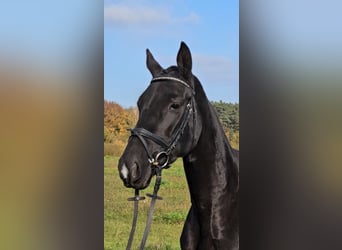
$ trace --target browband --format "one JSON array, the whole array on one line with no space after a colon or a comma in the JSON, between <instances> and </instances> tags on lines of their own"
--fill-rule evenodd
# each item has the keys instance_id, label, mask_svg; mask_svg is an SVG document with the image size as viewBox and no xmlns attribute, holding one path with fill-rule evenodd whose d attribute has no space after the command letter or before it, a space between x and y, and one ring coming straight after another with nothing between
<instances>
[{"instance_id":1,"label":"browband","mask_svg":"<svg viewBox=\"0 0 342 250\"><path fill-rule=\"evenodd\" d=\"M192 89L189 84L182 80L178 78L165 76L163 77L156 77L151 80L151 83L155 81L165 80L169 80L176 81L180 83L188 88Z\"/></svg>"}]
</instances>

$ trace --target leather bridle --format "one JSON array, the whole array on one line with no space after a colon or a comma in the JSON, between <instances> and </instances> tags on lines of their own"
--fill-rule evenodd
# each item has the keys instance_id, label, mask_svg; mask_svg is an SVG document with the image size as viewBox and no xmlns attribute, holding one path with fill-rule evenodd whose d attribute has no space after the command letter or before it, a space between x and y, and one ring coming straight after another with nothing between
<instances>
[{"instance_id":1,"label":"leather bridle","mask_svg":"<svg viewBox=\"0 0 342 250\"><path fill-rule=\"evenodd\" d=\"M165 140L160 136L149 131L143 128L139 128L129 129L131 132L131 136L134 136L138 138L142 144L148 156L148 161L152 166L156 166L160 168L164 168L168 166L170 153L174 150L178 142L183 134L184 130L188 123L193 112L193 107L194 97L193 99L195 93L193 89L184 81L178 78L172 77L168 77L157 77L152 79L151 82L170 80L174 81L181 84L186 87L192 90L192 97L186 106L186 109L179 123L178 128L171 138L169 142ZM147 143L145 139L148 139L161 146L162 150L154 155L156 155L155 158L148 148Z\"/></svg>"},{"instance_id":2,"label":"leather bridle","mask_svg":"<svg viewBox=\"0 0 342 250\"><path fill-rule=\"evenodd\" d=\"M147 194L147 196L152 198L147 219L143 237L140 246L140 250L143 250L147 239L151 224L155 203L157 199L161 199L163 198L157 195L161 182L161 176L163 168L167 168L170 163L170 155L176 146L182 136L191 116L194 112L194 101L195 91L189 84L179 78L166 76L152 78L151 82L162 81L173 81L181 84L192 91L192 96L190 100L186 105L186 109L180 121L177 129L168 142L160 136L143 128L128 129L131 131L131 137L137 137L142 144L148 156L148 161L150 165L156 173L156 179L153 194ZM134 201L134 213L131 230L126 250L130 249L132 244L135 231L138 214L138 202L146 198L139 196L139 190L136 188L134 197L127 199L130 201ZM147 144L146 139L152 141L160 146L162 150L155 154L155 158L150 151Z\"/></svg>"}]
</instances>

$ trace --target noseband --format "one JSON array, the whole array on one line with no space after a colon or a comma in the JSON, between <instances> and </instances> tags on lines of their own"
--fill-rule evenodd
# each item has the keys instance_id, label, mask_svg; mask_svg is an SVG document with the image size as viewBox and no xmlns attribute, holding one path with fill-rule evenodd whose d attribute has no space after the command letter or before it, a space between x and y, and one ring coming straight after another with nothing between
<instances>
[{"instance_id":1,"label":"noseband","mask_svg":"<svg viewBox=\"0 0 342 250\"><path fill-rule=\"evenodd\" d=\"M147 239L151 224L155 203L157 199L161 199L163 198L157 195L161 182L161 175L164 168L168 167L171 153L175 148L181 137L189 121L194 109L194 102L195 90L187 83L179 78L163 76L165 77L157 77L152 79L151 82L171 80L181 84L186 87L192 90L192 97L186 106L186 109L179 123L178 129L176 131L170 139L169 143L160 136L149 131L143 128L128 129L131 131L131 137L137 137L142 144L148 156L148 161L150 165L156 172L156 179L153 194L147 194L147 196L152 198L145 227L144 234L140 246L140 250L143 250ZM131 248L135 231L138 214L138 201L146 198L144 197L139 197L139 190L136 189L134 197L127 199L130 201L134 201L134 213L131 230L126 250L132 249ZM146 138L161 146L162 150L155 154L154 158L147 146Z\"/></svg>"}]
</instances>

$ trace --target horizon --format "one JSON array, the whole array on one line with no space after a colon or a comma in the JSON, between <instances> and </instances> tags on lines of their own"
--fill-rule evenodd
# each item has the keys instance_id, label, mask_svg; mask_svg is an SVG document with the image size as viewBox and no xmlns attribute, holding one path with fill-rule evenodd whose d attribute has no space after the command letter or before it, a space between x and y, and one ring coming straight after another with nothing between
<instances>
[{"instance_id":1,"label":"horizon","mask_svg":"<svg viewBox=\"0 0 342 250\"><path fill-rule=\"evenodd\" d=\"M108 100L104 98L104 101L116 103L114 104L117 104L124 109L138 108L137 107L137 105L131 106L124 106L116 101L114 100ZM221 100L209 100L210 104L212 102L221 102L227 104L239 105L239 102L229 102Z\"/></svg>"}]
</instances>

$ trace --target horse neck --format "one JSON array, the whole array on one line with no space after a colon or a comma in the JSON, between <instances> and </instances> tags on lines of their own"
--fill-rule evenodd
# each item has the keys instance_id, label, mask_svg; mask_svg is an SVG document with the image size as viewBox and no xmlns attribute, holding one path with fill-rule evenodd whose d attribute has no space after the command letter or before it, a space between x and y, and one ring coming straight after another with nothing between
<instances>
[{"instance_id":1,"label":"horse neck","mask_svg":"<svg viewBox=\"0 0 342 250\"><path fill-rule=\"evenodd\" d=\"M198 142L189 155L183 158L186 173L189 184L192 183L208 183L207 177L214 179L219 176L226 178L228 182L233 184L231 191L232 190L237 190L238 182L238 166L234 156L233 150L226 137L216 112L208 100L202 87L198 81L196 88L196 97L197 109L196 111L200 117L202 128Z\"/></svg>"},{"instance_id":2,"label":"horse neck","mask_svg":"<svg viewBox=\"0 0 342 250\"><path fill-rule=\"evenodd\" d=\"M217 114L215 110L209 101L201 85L197 79L196 90L196 94L197 112L201 117L202 125L202 129L199 142L195 148L207 147L215 146L215 148L220 147L226 149L223 151L229 155L229 156L233 156L233 150L225 134L222 126ZM208 141L204 141L204 139L208 139Z\"/></svg>"}]
</instances>

